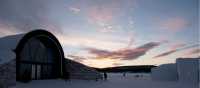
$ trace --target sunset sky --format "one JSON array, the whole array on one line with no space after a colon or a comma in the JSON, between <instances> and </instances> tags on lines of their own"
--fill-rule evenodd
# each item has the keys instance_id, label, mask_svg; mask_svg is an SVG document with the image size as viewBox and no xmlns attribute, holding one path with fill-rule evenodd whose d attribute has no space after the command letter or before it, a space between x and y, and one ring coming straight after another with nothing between
<instances>
[{"instance_id":1,"label":"sunset sky","mask_svg":"<svg viewBox=\"0 0 200 88\"><path fill-rule=\"evenodd\" d=\"M199 17L199 0L0 0L0 37L27 32L28 32L34 29L45 29L53 33L59 40L64 50L66 57L82 63L89 66L102 68L103 67L134 65L158 65L168 63L174 63L175 59L181 57L196 57L200 56L200 49L199 44L200 40Z\"/></svg>"}]
</instances>

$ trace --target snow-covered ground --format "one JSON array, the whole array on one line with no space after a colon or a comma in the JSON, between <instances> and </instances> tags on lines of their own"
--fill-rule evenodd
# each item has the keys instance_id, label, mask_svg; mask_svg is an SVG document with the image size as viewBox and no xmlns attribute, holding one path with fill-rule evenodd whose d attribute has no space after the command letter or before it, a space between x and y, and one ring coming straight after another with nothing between
<instances>
[{"instance_id":1,"label":"snow-covered ground","mask_svg":"<svg viewBox=\"0 0 200 88\"><path fill-rule=\"evenodd\" d=\"M185 83L173 82L167 81L169 82L163 81L164 82L158 81L152 81L150 77L150 74L130 74L132 73L126 74L126 77L123 77L123 75L118 73L112 73L108 74L108 80L106 81L100 80L102 81L86 80L73 80L67 81L58 79L56 80L39 80L31 81L30 83L26 84L17 82L17 86L13 88L199 88L199 85L194 85Z\"/></svg>"}]
</instances>

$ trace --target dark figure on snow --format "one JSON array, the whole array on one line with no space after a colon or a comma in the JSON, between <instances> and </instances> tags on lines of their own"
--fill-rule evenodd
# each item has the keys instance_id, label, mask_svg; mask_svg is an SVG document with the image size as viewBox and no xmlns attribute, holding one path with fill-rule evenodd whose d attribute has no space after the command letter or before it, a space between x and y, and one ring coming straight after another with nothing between
<instances>
[{"instance_id":1,"label":"dark figure on snow","mask_svg":"<svg viewBox=\"0 0 200 88\"><path fill-rule=\"evenodd\" d=\"M104 80L107 80L107 74L108 73L104 72Z\"/></svg>"},{"instance_id":2,"label":"dark figure on snow","mask_svg":"<svg viewBox=\"0 0 200 88\"><path fill-rule=\"evenodd\" d=\"M26 69L23 74L23 78L22 82L25 82L26 83L30 81L31 79L31 75L29 74L31 74L29 70Z\"/></svg>"},{"instance_id":3,"label":"dark figure on snow","mask_svg":"<svg viewBox=\"0 0 200 88\"><path fill-rule=\"evenodd\" d=\"M65 70L64 75L65 76L63 76L66 81L70 81L70 73L69 72Z\"/></svg>"},{"instance_id":4,"label":"dark figure on snow","mask_svg":"<svg viewBox=\"0 0 200 88\"><path fill-rule=\"evenodd\" d=\"M126 76L126 72L124 72L123 75L124 78Z\"/></svg>"}]
</instances>

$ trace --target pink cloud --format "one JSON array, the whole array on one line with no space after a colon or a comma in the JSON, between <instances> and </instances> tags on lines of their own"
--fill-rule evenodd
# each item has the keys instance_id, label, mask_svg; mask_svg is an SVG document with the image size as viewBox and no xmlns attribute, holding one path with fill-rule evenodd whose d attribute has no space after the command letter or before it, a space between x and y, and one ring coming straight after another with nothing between
<instances>
[{"instance_id":1,"label":"pink cloud","mask_svg":"<svg viewBox=\"0 0 200 88\"><path fill-rule=\"evenodd\" d=\"M185 55L189 55L198 54L200 57L200 48L197 48L193 49L184 54Z\"/></svg>"},{"instance_id":2,"label":"pink cloud","mask_svg":"<svg viewBox=\"0 0 200 88\"><path fill-rule=\"evenodd\" d=\"M89 18L90 20L96 22L94 21L99 22L97 21L104 22L108 22L112 20L113 18L113 14L111 10L110 12L110 9L102 7L94 7L90 8L90 9L88 13Z\"/></svg>"},{"instance_id":3,"label":"pink cloud","mask_svg":"<svg viewBox=\"0 0 200 88\"><path fill-rule=\"evenodd\" d=\"M101 30L103 30L99 32L112 32L117 29L116 24L113 22L123 15L132 10L135 6L135 0L107 0L106 2L102 2L104 1L97 3L97 2L90 4L89 3L90 7L91 8L87 8L86 13L87 19L88 17L88 22L98 27L98 31Z\"/></svg>"},{"instance_id":4,"label":"pink cloud","mask_svg":"<svg viewBox=\"0 0 200 88\"><path fill-rule=\"evenodd\" d=\"M176 43L174 44L170 47L173 51L174 50L185 46L187 45L183 43Z\"/></svg>"},{"instance_id":5,"label":"pink cloud","mask_svg":"<svg viewBox=\"0 0 200 88\"><path fill-rule=\"evenodd\" d=\"M102 50L93 48L87 48L88 52L91 54L95 55L96 57L96 59L102 59L107 58L114 59L129 60L136 59L140 57L141 56L145 55L146 53L147 52L155 47L160 45L162 43L156 42L150 42L148 43L143 45L139 47L135 48L128 49L127 47L127 49L123 49L115 51Z\"/></svg>"},{"instance_id":6,"label":"pink cloud","mask_svg":"<svg viewBox=\"0 0 200 88\"><path fill-rule=\"evenodd\" d=\"M104 32L113 32L114 28L113 22L114 18L114 13L113 8L106 8L103 6L94 6L90 8L87 13L88 22L97 27L97 31Z\"/></svg>"},{"instance_id":7,"label":"pink cloud","mask_svg":"<svg viewBox=\"0 0 200 88\"><path fill-rule=\"evenodd\" d=\"M174 32L176 32L184 29L184 26L185 28L188 24L188 22L185 18L179 17L171 17L173 18L169 18L160 22L160 28L163 29L168 30Z\"/></svg>"},{"instance_id":8,"label":"pink cloud","mask_svg":"<svg viewBox=\"0 0 200 88\"><path fill-rule=\"evenodd\" d=\"M22 33L22 31L16 29L13 25L4 23L2 22L0 22L0 37L8 35L19 34L17 33Z\"/></svg>"},{"instance_id":9,"label":"pink cloud","mask_svg":"<svg viewBox=\"0 0 200 88\"><path fill-rule=\"evenodd\" d=\"M130 10L130 8L134 8L135 4L135 1L133 0L107 0L106 2L96 3L98 2L93 3L90 7L87 12L87 14L89 17L89 19L92 19L96 21L113 21L113 18L117 17L128 12L127 10Z\"/></svg>"}]
</instances>

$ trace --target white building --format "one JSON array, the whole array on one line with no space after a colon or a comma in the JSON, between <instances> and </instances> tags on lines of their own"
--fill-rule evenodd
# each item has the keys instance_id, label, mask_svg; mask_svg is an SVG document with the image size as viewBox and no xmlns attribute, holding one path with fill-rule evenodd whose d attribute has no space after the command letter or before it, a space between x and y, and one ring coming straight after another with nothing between
<instances>
[{"instance_id":1,"label":"white building","mask_svg":"<svg viewBox=\"0 0 200 88\"><path fill-rule=\"evenodd\" d=\"M198 83L199 79L199 60L196 58L179 58L181 59L177 59L176 61L177 63L175 64L177 64L179 81L181 82L188 83Z\"/></svg>"},{"instance_id":2,"label":"white building","mask_svg":"<svg viewBox=\"0 0 200 88\"><path fill-rule=\"evenodd\" d=\"M175 64L168 64L162 65L152 69L152 73L151 75L153 80L171 81L177 81L183 83L198 84L200 80L200 58L179 58L177 59Z\"/></svg>"}]
</instances>

